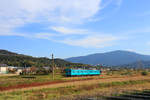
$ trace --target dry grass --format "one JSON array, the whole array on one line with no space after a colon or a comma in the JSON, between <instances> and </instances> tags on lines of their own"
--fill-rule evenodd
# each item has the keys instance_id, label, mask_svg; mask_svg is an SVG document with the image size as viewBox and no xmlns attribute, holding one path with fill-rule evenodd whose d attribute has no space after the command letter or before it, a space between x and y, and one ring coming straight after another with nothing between
<instances>
[{"instance_id":1,"label":"dry grass","mask_svg":"<svg viewBox=\"0 0 150 100\"><path fill-rule=\"evenodd\" d=\"M0 93L0 96L2 99L6 97L11 97L11 99L7 99L9 100L19 100L17 99L23 96L24 98L21 100L41 100L39 99L46 100L52 100L56 99L65 100L80 100L80 98L95 97L104 96L108 96L116 94L124 93L126 91L133 91L137 90L150 89L150 81L148 78L147 80L137 81L138 80L131 81L117 82L103 83L87 84L81 85L69 86L65 86L54 88L56 87L36 89L29 90L17 91L10 92ZM15 98L13 99L12 97L13 97Z\"/></svg>"},{"instance_id":2,"label":"dry grass","mask_svg":"<svg viewBox=\"0 0 150 100\"><path fill-rule=\"evenodd\" d=\"M0 77L11 76L17 76L17 74L0 74Z\"/></svg>"},{"instance_id":3,"label":"dry grass","mask_svg":"<svg viewBox=\"0 0 150 100\"><path fill-rule=\"evenodd\" d=\"M0 100L42 100L54 100L55 97L55 99L68 100L79 100L80 98L102 96L107 96L111 95L118 94L128 91L142 90L146 89L150 89L150 76L142 76L138 73L139 74L127 75L121 75L117 73L118 74L111 75L107 75L103 74L102 76L97 76L79 77L74 77L62 78L62 80L66 80L83 79L91 79L89 80L84 80L71 82L61 83L54 84L29 88L16 89L8 91L2 92L0 94ZM143 80L144 83L141 84L140 82L133 85L134 84L128 84L116 83L118 82L137 81L139 80Z\"/></svg>"},{"instance_id":4,"label":"dry grass","mask_svg":"<svg viewBox=\"0 0 150 100\"><path fill-rule=\"evenodd\" d=\"M68 96L70 97L66 96L62 96L56 99L63 100L77 100L90 98L95 97L105 97L109 96L116 95L124 93L128 93L138 91L148 90L149 89L150 91L150 84L149 82L147 83L142 84L138 84L130 85L132 84L128 85L125 85L121 86L121 85L109 87L93 88L93 89L86 91L88 90L85 90L81 92L79 93L81 94L74 94Z\"/></svg>"},{"instance_id":5,"label":"dry grass","mask_svg":"<svg viewBox=\"0 0 150 100\"><path fill-rule=\"evenodd\" d=\"M141 76L139 76L141 75L137 76L127 77L128 76L119 77L107 78L97 79L85 80L70 82L60 83L48 85L43 86L33 87L31 88L30 86L29 88L15 89L7 91L6 92L17 91L20 90L18 91L31 90L31 89L34 90L46 88L57 88L61 87L74 86L89 85L101 83L105 83L118 82L124 81L137 80L143 80L150 79L149 77L150 77L150 76Z\"/></svg>"}]
</instances>

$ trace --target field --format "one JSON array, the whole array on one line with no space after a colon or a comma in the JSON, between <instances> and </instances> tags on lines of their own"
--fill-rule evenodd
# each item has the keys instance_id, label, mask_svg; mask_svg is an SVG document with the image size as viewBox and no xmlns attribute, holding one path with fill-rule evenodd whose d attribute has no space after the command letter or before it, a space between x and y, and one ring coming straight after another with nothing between
<instances>
[{"instance_id":1,"label":"field","mask_svg":"<svg viewBox=\"0 0 150 100\"><path fill-rule=\"evenodd\" d=\"M149 74L145 75L141 75L142 71L122 70L118 71L109 71L102 74L104 75L97 76L77 77L67 77L67 78L60 74L55 75L55 80L52 79L52 75L46 75L26 76L1 76L0 79L0 100L41 100L39 99L46 100L53 100L57 99L64 100L80 100L80 98L107 96L119 94L125 92L140 90L150 89L150 78Z\"/></svg>"}]
</instances>

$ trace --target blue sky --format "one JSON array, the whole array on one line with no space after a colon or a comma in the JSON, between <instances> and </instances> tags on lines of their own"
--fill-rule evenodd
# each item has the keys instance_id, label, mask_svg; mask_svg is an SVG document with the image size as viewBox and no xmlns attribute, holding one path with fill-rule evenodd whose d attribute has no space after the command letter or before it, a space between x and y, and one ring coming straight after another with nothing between
<instances>
[{"instance_id":1,"label":"blue sky","mask_svg":"<svg viewBox=\"0 0 150 100\"><path fill-rule=\"evenodd\" d=\"M40 57L50 57L50 53L54 53L55 57L64 58L75 56L79 56L86 55L94 53L101 53L109 51L118 50L126 50L144 54L150 54L150 17L150 0L10 0L1 0L0 3L0 49L4 49L22 54Z\"/></svg>"}]
</instances>

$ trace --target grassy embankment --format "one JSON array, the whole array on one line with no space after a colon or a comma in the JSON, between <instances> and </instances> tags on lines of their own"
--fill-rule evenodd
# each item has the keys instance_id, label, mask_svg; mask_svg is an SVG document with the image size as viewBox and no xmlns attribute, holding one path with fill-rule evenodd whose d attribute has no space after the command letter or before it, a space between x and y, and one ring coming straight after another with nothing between
<instances>
[{"instance_id":1,"label":"grassy embankment","mask_svg":"<svg viewBox=\"0 0 150 100\"><path fill-rule=\"evenodd\" d=\"M54 80L52 76L53 75L30 75L32 76L27 75L23 75L19 76L20 75L10 76L0 76L0 87L4 87L8 88L6 87L11 87L19 85L27 84L38 83L54 82L64 82L76 80L83 80L90 79L105 78L102 76L94 76L78 77L66 77L60 74L56 74L54 78Z\"/></svg>"},{"instance_id":2,"label":"grassy embankment","mask_svg":"<svg viewBox=\"0 0 150 100\"><path fill-rule=\"evenodd\" d=\"M138 90L142 88L143 89L150 89L150 79L146 79L148 80L142 80L126 81L118 82L100 83L95 84L87 85L89 84L79 85L69 86L54 88L46 88L26 90L22 91L18 91L8 92L0 93L0 100L41 100L39 99L46 100L63 99L69 100L77 98L82 98L96 96L104 96L115 95L116 93L119 94L126 90Z\"/></svg>"},{"instance_id":3,"label":"grassy embankment","mask_svg":"<svg viewBox=\"0 0 150 100\"><path fill-rule=\"evenodd\" d=\"M63 76L61 75L55 75L55 80L52 79L52 75L38 75L34 76L33 74L32 76L26 75L17 76L19 75L15 76L1 76L0 79L0 87L17 86L15 85L26 84L30 84L36 82L47 82L51 81L62 80Z\"/></svg>"}]
</instances>

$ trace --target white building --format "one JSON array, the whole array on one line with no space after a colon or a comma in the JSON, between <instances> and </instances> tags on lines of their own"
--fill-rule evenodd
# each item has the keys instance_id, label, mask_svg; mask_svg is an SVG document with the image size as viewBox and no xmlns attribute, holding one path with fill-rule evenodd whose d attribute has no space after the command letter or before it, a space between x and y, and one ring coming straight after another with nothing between
<instances>
[{"instance_id":1,"label":"white building","mask_svg":"<svg viewBox=\"0 0 150 100\"><path fill-rule=\"evenodd\" d=\"M8 66L5 64L0 64L0 74L7 74L8 72Z\"/></svg>"}]
</instances>

